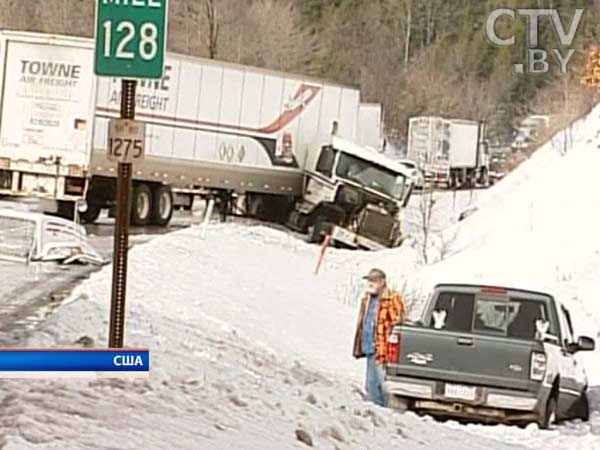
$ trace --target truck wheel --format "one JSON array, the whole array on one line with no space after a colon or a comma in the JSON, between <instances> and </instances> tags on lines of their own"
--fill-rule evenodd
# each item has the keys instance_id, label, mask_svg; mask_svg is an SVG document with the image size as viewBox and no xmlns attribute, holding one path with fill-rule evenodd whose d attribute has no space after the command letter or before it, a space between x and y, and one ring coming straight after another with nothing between
<instances>
[{"instance_id":1,"label":"truck wheel","mask_svg":"<svg viewBox=\"0 0 600 450\"><path fill-rule=\"evenodd\" d=\"M247 212L249 216L255 218L259 220L265 220L267 211L266 204L265 200L263 196L259 194L249 194L247 198Z\"/></svg>"},{"instance_id":2,"label":"truck wheel","mask_svg":"<svg viewBox=\"0 0 600 450\"><path fill-rule=\"evenodd\" d=\"M580 419L584 422L588 422L590 417L589 403L588 400L587 393L584 391L576 403L574 407L574 411L575 415L573 418Z\"/></svg>"},{"instance_id":3,"label":"truck wheel","mask_svg":"<svg viewBox=\"0 0 600 450\"><path fill-rule=\"evenodd\" d=\"M87 209L84 213L80 213L80 218L83 223L90 224L95 223L98 218L102 209L100 205L89 203L88 202Z\"/></svg>"},{"instance_id":4,"label":"truck wheel","mask_svg":"<svg viewBox=\"0 0 600 450\"><path fill-rule=\"evenodd\" d=\"M152 223L158 226L162 226L163 227L168 225L172 217L174 205L172 191L169 186L159 186L153 190L152 213Z\"/></svg>"},{"instance_id":5,"label":"truck wheel","mask_svg":"<svg viewBox=\"0 0 600 450\"><path fill-rule=\"evenodd\" d=\"M481 184L482 186L487 188L488 187L491 185L490 180L489 172L488 172L487 168L483 168L482 170L481 179Z\"/></svg>"},{"instance_id":6,"label":"truck wheel","mask_svg":"<svg viewBox=\"0 0 600 450\"><path fill-rule=\"evenodd\" d=\"M149 186L145 184L138 184L134 186L133 191L131 219L132 224L136 226L146 226L150 221L152 210L152 192Z\"/></svg>"},{"instance_id":7,"label":"truck wheel","mask_svg":"<svg viewBox=\"0 0 600 450\"><path fill-rule=\"evenodd\" d=\"M558 420L557 412L558 408L556 395L553 393L549 399L547 404L543 411L538 414L538 418L537 422L540 429L545 430L549 429L551 425L556 424Z\"/></svg>"},{"instance_id":8,"label":"truck wheel","mask_svg":"<svg viewBox=\"0 0 600 450\"><path fill-rule=\"evenodd\" d=\"M306 215L301 213L297 211L292 211L289 215L288 219L287 226L292 229L298 231L302 233L307 233L307 219Z\"/></svg>"}]
</instances>

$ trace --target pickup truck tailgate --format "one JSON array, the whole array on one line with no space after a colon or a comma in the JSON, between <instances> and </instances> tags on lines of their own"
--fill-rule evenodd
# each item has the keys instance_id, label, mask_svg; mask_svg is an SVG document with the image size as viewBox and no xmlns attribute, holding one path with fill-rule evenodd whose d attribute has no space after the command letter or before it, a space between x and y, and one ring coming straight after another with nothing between
<instances>
[{"instance_id":1,"label":"pickup truck tailgate","mask_svg":"<svg viewBox=\"0 0 600 450\"><path fill-rule=\"evenodd\" d=\"M542 351L541 344L531 341L508 339L501 337L474 334L451 332L429 328L412 326L399 326L395 331L399 332L400 350L398 364L388 364L387 371L388 376L400 376L435 379L434 380L527 390L530 385L530 365L532 350Z\"/></svg>"}]
</instances>

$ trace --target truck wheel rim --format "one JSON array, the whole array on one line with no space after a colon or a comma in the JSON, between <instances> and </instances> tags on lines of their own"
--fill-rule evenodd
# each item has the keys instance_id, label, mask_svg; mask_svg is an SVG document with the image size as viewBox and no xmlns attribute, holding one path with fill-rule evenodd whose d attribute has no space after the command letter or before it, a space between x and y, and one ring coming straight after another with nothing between
<instances>
[{"instance_id":1,"label":"truck wheel rim","mask_svg":"<svg viewBox=\"0 0 600 450\"><path fill-rule=\"evenodd\" d=\"M164 194L160 195L159 202L159 214L162 219L166 219L169 215L171 210L171 199L168 193L162 193Z\"/></svg>"},{"instance_id":2,"label":"truck wheel rim","mask_svg":"<svg viewBox=\"0 0 600 450\"><path fill-rule=\"evenodd\" d=\"M146 193L142 193L138 196L137 203L137 208L138 216L142 219L146 219L144 218L148 217L150 207L150 203L148 195Z\"/></svg>"}]
</instances>

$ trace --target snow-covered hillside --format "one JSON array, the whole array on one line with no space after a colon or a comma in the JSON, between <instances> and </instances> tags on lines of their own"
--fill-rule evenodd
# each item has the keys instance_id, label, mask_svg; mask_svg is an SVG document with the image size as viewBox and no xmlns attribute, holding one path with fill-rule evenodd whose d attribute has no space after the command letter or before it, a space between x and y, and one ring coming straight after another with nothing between
<instances>
[{"instance_id":1,"label":"snow-covered hillside","mask_svg":"<svg viewBox=\"0 0 600 450\"><path fill-rule=\"evenodd\" d=\"M600 329L600 252L598 196L593 175L600 162L596 133L600 126L599 109L576 126L574 146L564 155L551 143L492 190L478 197L478 212L447 230L452 239L442 262L421 268L416 246L370 254L332 249L319 276L313 274L319 249L282 232L260 226L229 224L211 226L203 238L196 227L160 237L131 251L126 344L151 347L152 372L150 381L134 383L63 381L2 384L0 419L6 449L140 449L268 449L303 448L294 433L299 429L309 432L317 448L364 449L371 448L438 449L561 449L584 450L600 447L600 412L595 411L590 424L567 424L554 431L539 431L535 425L526 429L440 424L408 414L397 414L363 403L360 396L364 366L350 357L361 275L372 265L381 266L414 301L413 312L417 314L423 288L433 282L472 277L497 277L499 283L552 286L572 309L582 332L596 337ZM32 345L66 345L87 334L99 345L106 345L111 269L107 267L80 286L69 301L25 344ZM600 352L585 357L593 392L595 409L599 406Z\"/></svg>"}]
</instances>

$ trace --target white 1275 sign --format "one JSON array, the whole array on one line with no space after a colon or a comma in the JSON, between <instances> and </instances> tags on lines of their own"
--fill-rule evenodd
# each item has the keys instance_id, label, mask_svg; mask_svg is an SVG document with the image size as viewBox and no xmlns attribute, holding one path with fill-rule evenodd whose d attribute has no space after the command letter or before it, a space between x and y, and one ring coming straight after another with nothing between
<instances>
[{"instance_id":1,"label":"white 1275 sign","mask_svg":"<svg viewBox=\"0 0 600 450\"><path fill-rule=\"evenodd\" d=\"M143 160L145 153L145 122L128 119L110 119L109 126L107 152L107 156L109 160L123 163L131 163Z\"/></svg>"}]
</instances>

